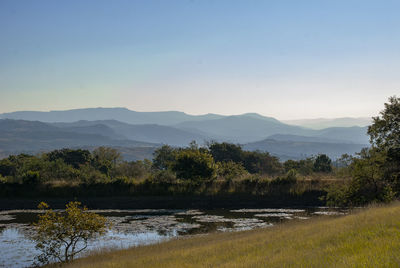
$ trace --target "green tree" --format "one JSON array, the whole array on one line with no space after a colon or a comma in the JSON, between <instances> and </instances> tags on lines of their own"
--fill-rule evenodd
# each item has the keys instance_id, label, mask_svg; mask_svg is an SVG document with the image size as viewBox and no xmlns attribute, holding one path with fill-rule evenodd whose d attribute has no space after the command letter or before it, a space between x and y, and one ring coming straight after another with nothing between
<instances>
[{"instance_id":1,"label":"green tree","mask_svg":"<svg viewBox=\"0 0 400 268\"><path fill-rule=\"evenodd\" d=\"M116 169L116 176L125 176L138 179L144 178L149 175L150 175L152 166L152 162L150 160L144 159L142 162L142 160L127 162L125 161L119 164Z\"/></svg>"},{"instance_id":2,"label":"green tree","mask_svg":"<svg viewBox=\"0 0 400 268\"><path fill-rule=\"evenodd\" d=\"M76 149L77 150L63 148L65 149L57 150L55 150L47 154L48 157L50 161L55 161L58 159L62 159L66 164L71 165L75 168L79 168L80 165L83 165L89 163L91 155L89 151L88 150Z\"/></svg>"},{"instance_id":3,"label":"green tree","mask_svg":"<svg viewBox=\"0 0 400 268\"><path fill-rule=\"evenodd\" d=\"M92 154L93 156L93 165L104 174L109 175L112 170L116 168L117 164L121 162L122 158L122 157L119 151L113 148L105 147L99 147L94 150Z\"/></svg>"},{"instance_id":4,"label":"green tree","mask_svg":"<svg viewBox=\"0 0 400 268\"><path fill-rule=\"evenodd\" d=\"M288 160L284 162L284 168L286 172L288 172L293 169L297 171L299 173L303 175L308 175L312 173L313 172L314 164L314 159L312 158L308 158L306 159L302 159L297 161L295 160Z\"/></svg>"},{"instance_id":5,"label":"green tree","mask_svg":"<svg viewBox=\"0 0 400 268\"><path fill-rule=\"evenodd\" d=\"M216 165L213 158L211 154L197 150L188 149L178 152L175 162L172 165L172 169L176 174L178 178L191 180L204 179L209 179L214 177L216 172Z\"/></svg>"},{"instance_id":6,"label":"green tree","mask_svg":"<svg viewBox=\"0 0 400 268\"><path fill-rule=\"evenodd\" d=\"M389 103L385 103L384 106L385 106L384 110L380 112L380 116L373 117L373 124L368 127L368 133L370 137L370 141L373 146L383 149L388 149L393 148L395 149L400 148L400 99L395 96L389 97Z\"/></svg>"},{"instance_id":7,"label":"green tree","mask_svg":"<svg viewBox=\"0 0 400 268\"><path fill-rule=\"evenodd\" d=\"M341 157L336 160L336 163L337 167L346 167L350 166L354 159L354 157L353 156L346 153L344 154L342 154Z\"/></svg>"},{"instance_id":8,"label":"green tree","mask_svg":"<svg viewBox=\"0 0 400 268\"><path fill-rule=\"evenodd\" d=\"M176 149L175 149L168 145L163 145L163 146L155 150L153 154L153 168L159 170L166 170L170 168L176 157Z\"/></svg>"},{"instance_id":9,"label":"green tree","mask_svg":"<svg viewBox=\"0 0 400 268\"><path fill-rule=\"evenodd\" d=\"M5 176L3 177L10 176L11 176L15 174L16 170L16 164L12 162L7 158L5 159L1 159L0 162L0 175Z\"/></svg>"},{"instance_id":10,"label":"green tree","mask_svg":"<svg viewBox=\"0 0 400 268\"><path fill-rule=\"evenodd\" d=\"M392 183L385 178L384 173L386 162L386 155L380 151L375 149L363 149L359 154L359 158L354 160L352 164L352 179L349 184L349 188L347 190L347 198L352 205L363 205L370 202L382 202L390 201L393 197L394 191L393 193Z\"/></svg>"},{"instance_id":11,"label":"green tree","mask_svg":"<svg viewBox=\"0 0 400 268\"><path fill-rule=\"evenodd\" d=\"M368 128L368 132L373 148L386 156L384 168L384 176L387 181L391 183L394 189L399 192L400 190L400 98L394 96L389 98L389 102L384 104L384 110L380 112L380 116L373 117L373 124Z\"/></svg>"},{"instance_id":12,"label":"green tree","mask_svg":"<svg viewBox=\"0 0 400 268\"><path fill-rule=\"evenodd\" d=\"M381 111L379 116L373 118L373 124L367 128L372 147L363 149L348 167L353 177L347 185L333 190L328 193L328 199L335 201L336 204L344 202L338 202L337 196L343 197L346 204L357 205L363 205L367 203L375 201L382 202L389 202L399 195L400 189L400 99L394 96L389 98L389 102L384 104L385 108Z\"/></svg>"},{"instance_id":13,"label":"green tree","mask_svg":"<svg viewBox=\"0 0 400 268\"><path fill-rule=\"evenodd\" d=\"M313 169L316 172L321 172L328 173L332 171L332 162L330 158L327 155L323 154L319 154L316 158L314 162Z\"/></svg>"},{"instance_id":14,"label":"green tree","mask_svg":"<svg viewBox=\"0 0 400 268\"><path fill-rule=\"evenodd\" d=\"M231 161L237 163L243 163L243 151L240 145L237 145L229 143L223 142L224 143L219 143L213 142L215 143L211 143L208 147L211 154L216 162L229 162Z\"/></svg>"},{"instance_id":15,"label":"green tree","mask_svg":"<svg viewBox=\"0 0 400 268\"><path fill-rule=\"evenodd\" d=\"M283 166L280 162L278 158L274 156L272 156L267 152L261 152L257 151L253 152L248 151L244 151L243 154L244 161L243 165L249 173L256 173L272 175L279 174L284 171Z\"/></svg>"},{"instance_id":16,"label":"green tree","mask_svg":"<svg viewBox=\"0 0 400 268\"><path fill-rule=\"evenodd\" d=\"M27 172L23 174L22 179L22 183L24 184L28 184L32 185L37 184L40 182L40 173L37 171L27 171Z\"/></svg>"},{"instance_id":17,"label":"green tree","mask_svg":"<svg viewBox=\"0 0 400 268\"><path fill-rule=\"evenodd\" d=\"M89 240L105 233L109 227L104 217L88 211L87 207L80 208L81 202L71 202L67 204L65 212L56 212L50 209L46 203L42 202L37 208L45 210L45 213L39 215L39 220L35 225L36 229L36 233L33 238L36 242L36 248L42 252L36 259L40 263L45 264L53 261L64 262L68 262L73 260L75 256L87 248Z\"/></svg>"},{"instance_id":18,"label":"green tree","mask_svg":"<svg viewBox=\"0 0 400 268\"><path fill-rule=\"evenodd\" d=\"M230 180L241 177L242 176L248 174L248 173L241 163L238 163L231 161L227 162L217 162L217 166L218 168L217 172L218 176L222 177L222 178Z\"/></svg>"}]
</instances>

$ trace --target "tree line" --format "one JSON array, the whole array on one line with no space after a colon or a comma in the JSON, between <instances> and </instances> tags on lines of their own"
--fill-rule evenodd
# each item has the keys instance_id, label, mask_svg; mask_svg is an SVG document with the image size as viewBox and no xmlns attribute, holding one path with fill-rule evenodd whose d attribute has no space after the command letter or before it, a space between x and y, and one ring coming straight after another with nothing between
<instances>
[{"instance_id":1,"label":"tree line","mask_svg":"<svg viewBox=\"0 0 400 268\"><path fill-rule=\"evenodd\" d=\"M165 145L155 150L153 160L129 161L124 161L116 149L104 147L100 147L92 151L80 149L60 149L34 156L25 154L12 155L7 158L0 160L0 182L5 183L28 184L39 184L56 182L89 184L111 182L116 180L131 181L152 180L164 182L179 180L202 181L213 180L218 178L227 180L238 179L255 174L272 177L297 174L307 175L316 172L332 172L332 160L324 154L315 157L297 161L289 160L283 163L276 157L271 155L267 152L251 151L245 151L238 145L225 142L221 143L213 142L203 147L198 146L194 141L187 147L173 147Z\"/></svg>"},{"instance_id":2,"label":"tree line","mask_svg":"<svg viewBox=\"0 0 400 268\"><path fill-rule=\"evenodd\" d=\"M63 149L37 155L18 154L0 160L0 185L93 185L113 183L131 184L146 183L152 187L158 184L160 190L168 184L191 183L204 183L214 181L236 182L241 181L284 183L295 183L301 178L311 177L318 178L328 174L333 178L330 187L322 189L327 192L325 199L328 204L345 206L362 205L372 202L388 202L400 196L400 99L394 96L389 99L380 115L373 118L373 123L368 129L371 145L354 156L344 155L334 162L325 154L300 160L289 160L282 162L276 157L266 152L243 150L240 145L224 142L211 142L202 147L193 142L186 147L173 147L165 145L155 150L152 160L124 161L118 151L112 148L100 147L92 151L77 149Z\"/></svg>"}]
</instances>

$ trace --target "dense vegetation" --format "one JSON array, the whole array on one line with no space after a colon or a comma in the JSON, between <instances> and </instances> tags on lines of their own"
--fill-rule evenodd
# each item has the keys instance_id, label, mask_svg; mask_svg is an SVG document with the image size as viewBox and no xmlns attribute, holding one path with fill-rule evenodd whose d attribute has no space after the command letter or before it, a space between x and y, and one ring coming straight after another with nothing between
<instances>
[{"instance_id":1,"label":"dense vegetation","mask_svg":"<svg viewBox=\"0 0 400 268\"><path fill-rule=\"evenodd\" d=\"M364 205L370 202L388 202L400 196L400 99L392 96L379 117L373 118L374 122L368 129L372 147L364 149L355 156L344 155L333 162L324 154L301 160L288 160L284 162L266 152L243 150L241 146L236 144L212 142L202 147L193 142L187 147L173 147L165 145L155 150L153 160L133 161L123 161L121 155L116 149L100 147L92 151L77 149L62 149L34 156L23 154L10 156L0 161L0 196L39 196L44 195L67 196L94 196L203 194L210 195L235 193L257 195L302 194L308 191L317 191L325 200L328 204L345 206Z\"/></svg>"},{"instance_id":2,"label":"dense vegetation","mask_svg":"<svg viewBox=\"0 0 400 268\"><path fill-rule=\"evenodd\" d=\"M342 205L364 205L371 202L389 202L396 198L400 197L400 98L391 97L383 110L379 116L373 118L373 123L368 129L368 133L370 137L371 147L363 149L356 157L347 157L348 167L344 170L352 177L346 184L339 186L331 187L327 197L329 204Z\"/></svg>"},{"instance_id":3,"label":"dense vegetation","mask_svg":"<svg viewBox=\"0 0 400 268\"><path fill-rule=\"evenodd\" d=\"M182 148L165 145L155 151L153 161L148 160L138 161L123 161L119 152L113 148L100 147L92 151L77 149L62 149L34 156L23 154L13 156L0 160L0 192L3 197L38 197L45 196L49 197L94 196L171 195L204 194L209 195L222 194L244 194L257 195L302 194L309 190L323 190L322 184L316 183L320 177L333 176L331 160L325 155L298 161L291 160L282 163L275 157L266 152L252 152L243 150L239 145L224 143L211 143L204 147L200 147L194 142L187 147Z\"/></svg>"},{"instance_id":4,"label":"dense vegetation","mask_svg":"<svg viewBox=\"0 0 400 268\"><path fill-rule=\"evenodd\" d=\"M400 250L400 205L396 203L390 206L369 208L363 211L342 217L319 217L305 221L292 221L269 228L264 228L241 232L234 232L218 233L175 240L150 246L142 246L114 252L104 252L85 258L79 259L65 266L75 268L94 267L398 267Z\"/></svg>"}]
</instances>

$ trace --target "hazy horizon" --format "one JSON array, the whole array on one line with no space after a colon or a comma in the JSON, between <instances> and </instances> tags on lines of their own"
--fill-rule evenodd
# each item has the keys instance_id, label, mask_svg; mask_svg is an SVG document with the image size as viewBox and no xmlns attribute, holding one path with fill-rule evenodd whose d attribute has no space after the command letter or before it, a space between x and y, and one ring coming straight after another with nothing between
<instances>
[{"instance_id":1,"label":"hazy horizon","mask_svg":"<svg viewBox=\"0 0 400 268\"><path fill-rule=\"evenodd\" d=\"M238 116L248 114L257 114L266 117L272 117L279 120L280 121L292 121L315 120L325 120L344 119L348 118L355 119L359 119L372 118L373 117L329 117L331 118L326 117L304 118L290 119L278 118L271 116L254 112L249 112L238 114L206 113L202 113L198 114L188 113L184 111L173 110L155 111L144 111L134 110L124 107L86 107L84 108L65 109L47 110L21 110L9 112L1 113L0 114L4 114L20 112L58 112L74 110L97 109L127 109L131 111L138 112L152 112L156 113L169 112L182 112L188 115L198 116L216 114L214 115L231 116Z\"/></svg>"},{"instance_id":2,"label":"hazy horizon","mask_svg":"<svg viewBox=\"0 0 400 268\"><path fill-rule=\"evenodd\" d=\"M0 113L26 110L33 111L64 110L86 107L124 107L136 111L180 111L195 115L210 113L228 115L252 112L282 120L376 116L390 96L400 93L400 16L400 1L363 1L359 0L326 2L318 1L118 1L16 1L3 0L0 5Z\"/></svg>"}]
</instances>

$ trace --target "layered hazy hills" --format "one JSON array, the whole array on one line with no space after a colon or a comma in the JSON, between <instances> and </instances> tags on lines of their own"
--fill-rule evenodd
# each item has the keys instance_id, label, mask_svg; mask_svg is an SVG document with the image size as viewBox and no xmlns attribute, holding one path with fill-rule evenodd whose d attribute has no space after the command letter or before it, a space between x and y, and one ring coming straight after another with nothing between
<instances>
[{"instance_id":1,"label":"layered hazy hills","mask_svg":"<svg viewBox=\"0 0 400 268\"><path fill-rule=\"evenodd\" d=\"M81 120L81 121L70 123L52 123L52 125L71 131L87 132L94 131L91 133L104 133L115 139L124 139L137 140L146 142L167 144L175 146L181 146L189 144L191 141L195 140L200 143L202 143L210 138L209 137L195 132L180 129L173 127L154 124L140 124L134 125L121 122L114 120L103 120L91 121ZM96 132L100 128L106 130L103 132Z\"/></svg>"},{"instance_id":2,"label":"layered hazy hills","mask_svg":"<svg viewBox=\"0 0 400 268\"><path fill-rule=\"evenodd\" d=\"M300 159L323 153L334 159L338 158L345 153L352 154L359 151L367 145L361 144L334 142L333 140L317 139L313 141L311 137L301 137L297 136L295 140L277 136L272 136L264 140L245 144L243 148L247 150L256 150L272 152L282 160L295 159Z\"/></svg>"},{"instance_id":3,"label":"layered hazy hills","mask_svg":"<svg viewBox=\"0 0 400 268\"><path fill-rule=\"evenodd\" d=\"M117 147L128 152L143 152L143 147L149 157L149 147L155 148L163 144L168 144L174 146L186 146L190 141L195 140L200 144L209 141L225 141L242 144L246 149L268 151L283 158L298 158L324 152L334 158L344 153L355 153L368 144L367 129L359 126L347 127L338 126L321 129L314 129L301 126L286 124L274 118L268 117L253 113L238 115L227 116L212 114L195 116L179 112L137 112L122 108L91 108L62 111L38 112L19 112L0 114L0 118L9 118L0 120L0 151L9 153L42 151L65 147L83 147L106 146ZM131 155L130 159L140 159L139 156Z\"/></svg>"},{"instance_id":4,"label":"layered hazy hills","mask_svg":"<svg viewBox=\"0 0 400 268\"><path fill-rule=\"evenodd\" d=\"M218 139L223 139L238 143L242 143L254 141L262 139L274 134L280 133L281 134L290 134L304 135L311 134L312 131L301 127L288 125L284 124L273 118L259 116L255 116L252 114L243 114L245 115L229 116L217 119L198 121L186 121L175 126L182 129L193 130L198 129Z\"/></svg>"},{"instance_id":5,"label":"layered hazy hills","mask_svg":"<svg viewBox=\"0 0 400 268\"><path fill-rule=\"evenodd\" d=\"M4 156L5 155L17 153L34 153L62 148L74 148L88 146L109 146L132 147L154 147L159 145L145 142L126 139L115 139L108 136L97 133L91 133L88 131L80 132L73 129L60 128L49 124L37 121L1 119L0 122L0 154ZM97 125L95 129L99 129ZM101 129L104 130L103 126Z\"/></svg>"},{"instance_id":6,"label":"layered hazy hills","mask_svg":"<svg viewBox=\"0 0 400 268\"><path fill-rule=\"evenodd\" d=\"M57 122L74 122L82 120L90 121L103 120L115 120L131 124L148 124L171 125L177 124L186 121L198 121L210 119L216 119L224 116L213 114L199 115L199 116L187 114L183 112L174 111L158 112L138 112L123 108L88 108L86 109L77 109L61 111L37 112L39 111L24 111L0 114L0 118L14 119L36 121L52 123Z\"/></svg>"},{"instance_id":7,"label":"layered hazy hills","mask_svg":"<svg viewBox=\"0 0 400 268\"><path fill-rule=\"evenodd\" d=\"M287 124L300 126L313 129L321 129L333 127L351 127L355 126L364 127L370 125L372 122L372 118L366 117L361 117L355 118L346 117L342 118L334 118L330 119L326 118L310 119L286 120L282 121L282 122Z\"/></svg>"},{"instance_id":8,"label":"layered hazy hills","mask_svg":"<svg viewBox=\"0 0 400 268\"><path fill-rule=\"evenodd\" d=\"M175 126L182 129L193 130L197 129L207 133L213 137L220 139L238 143L246 143L261 140L272 135L283 134L307 137L314 137L318 139L335 140L336 142L347 143L351 143L368 144L368 138L366 134L367 128L365 127L336 127L319 130L310 129L302 127L289 125L283 123L275 119L266 117L257 117L245 115L238 116L230 116L218 119L198 121L190 121L181 123Z\"/></svg>"}]
</instances>

